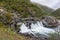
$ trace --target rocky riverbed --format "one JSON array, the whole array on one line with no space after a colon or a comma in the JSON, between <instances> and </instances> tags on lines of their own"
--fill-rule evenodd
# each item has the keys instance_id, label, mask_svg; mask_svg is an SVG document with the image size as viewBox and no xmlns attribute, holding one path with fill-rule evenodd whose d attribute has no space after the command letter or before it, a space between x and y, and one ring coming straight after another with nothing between
<instances>
[{"instance_id":1,"label":"rocky riverbed","mask_svg":"<svg viewBox=\"0 0 60 40\"><path fill-rule=\"evenodd\" d=\"M26 22L27 23L22 23L21 27L20 25L20 29L19 33L24 35L28 35L32 37L35 37L33 39L36 37L37 39L35 40L39 40L38 39L40 40L42 38L42 40L48 39L51 35L51 34L55 34L55 32L58 38L60 34L59 31L60 33L60 24L59 26L60 22L60 21L55 19L51 16L49 16L45 17L49 19L47 19L48 21L48 22L44 21L48 24L49 20L50 21L53 20L53 21L49 23L54 23L57 21L58 23L58 25L54 27L53 25L49 27L50 26L45 27L45 24L44 26L43 21L36 21L35 23L30 21ZM42 18L42 20L43 20L43 19ZM55 22L55 20L56 20L56 21ZM49 25L50 25L51 24L49 24ZM39 38L40 38L40 39L39 39Z\"/></svg>"}]
</instances>

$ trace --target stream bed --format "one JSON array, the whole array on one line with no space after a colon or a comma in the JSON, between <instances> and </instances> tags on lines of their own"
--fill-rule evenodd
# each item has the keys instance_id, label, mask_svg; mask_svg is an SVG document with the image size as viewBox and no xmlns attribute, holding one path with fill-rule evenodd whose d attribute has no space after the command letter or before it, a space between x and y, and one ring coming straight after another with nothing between
<instances>
[{"instance_id":1,"label":"stream bed","mask_svg":"<svg viewBox=\"0 0 60 40\"><path fill-rule=\"evenodd\" d=\"M30 29L28 25L27 27L25 23L22 23L21 27L20 25L20 29L19 33L26 35L24 34L29 35L31 35L38 38L39 37L49 37L51 33L52 34L55 34L56 33L60 35L59 33L60 31L60 24L58 27L52 28L48 28L44 27L44 26L40 20L40 22L38 21L35 23L31 23L30 27L31 27Z\"/></svg>"}]
</instances>

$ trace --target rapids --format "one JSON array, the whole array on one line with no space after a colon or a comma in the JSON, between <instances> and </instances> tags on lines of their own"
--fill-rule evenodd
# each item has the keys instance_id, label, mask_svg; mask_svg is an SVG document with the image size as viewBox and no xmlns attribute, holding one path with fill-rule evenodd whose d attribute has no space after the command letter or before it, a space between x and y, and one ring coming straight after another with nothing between
<instances>
[{"instance_id":1,"label":"rapids","mask_svg":"<svg viewBox=\"0 0 60 40\"><path fill-rule=\"evenodd\" d=\"M53 29L52 28L48 28L44 27L45 26L41 23L43 22L36 22L38 23L33 24L35 23L31 23L31 29L30 29L23 23L20 28L20 31L19 32L23 34L33 34L35 37L35 34L39 34L47 36L49 36L50 33L53 33L57 32Z\"/></svg>"}]
</instances>

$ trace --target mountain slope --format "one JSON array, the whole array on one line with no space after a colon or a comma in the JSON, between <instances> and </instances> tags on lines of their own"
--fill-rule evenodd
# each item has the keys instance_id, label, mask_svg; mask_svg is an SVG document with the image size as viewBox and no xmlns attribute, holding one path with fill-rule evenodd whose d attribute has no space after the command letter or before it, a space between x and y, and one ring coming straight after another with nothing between
<instances>
[{"instance_id":1,"label":"mountain slope","mask_svg":"<svg viewBox=\"0 0 60 40\"><path fill-rule=\"evenodd\" d=\"M48 7L41 4L35 3L34 2L32 3L36 5L44 11L44 12L51 13L56 10L53 9Z\"/></svg>"},{"instance_id":2,"label":"mountain slope","mask_svg":"<svg viewBox=\"0 0 60 40\"><path fill-rule=\"evenodd\" d=\"M47 12L46 13L44 9L43 10L36 5L33 4L31 3L30 0L0 0L0 40L31 40L30 37L27 36L23 36L24 35L18 34L16 32L17 29L14 28L13 27L18 27L18 26L16 26L17 25L16 23L18 23L20 20L19 19L21 18L27 18L27 17L36 17L36 18L39 18L39 19L42 18L42 16L45 16L49 14ZM38 40L37 38L36 39L34 38L34 40ZM11 26L11 25L13 25ZM16 20L17 20L17 21ZM19 21L18 20L19 20ZM18 21L18 22L17 21ZM20 27L20 26L19 27ZM32 40L33 40L33 39Z\"/></svg>"},{"instance_id":3,"label":"mountain slope","mask_svg":"<svg viewBox=\"0 0 60 40\"><path fill-rule=\"evenodd\" d=\"M30 14L34 15L33 16L40 17L45 15L46 14L47 14L48 13L43 12L41 8L37 7L37 5L35 5L30 2L28 1L30 0L3 0L1 1L0 2L0 7L4 7L5 8L10 12L16 12L20 14L20 17L27 17L31 16ZM30 13L29 11L30 9ZM46 13L44 14L42 13ZM36 16L36 14L37 14L37 15Z\"/></svg>"},{"instance_id":4,"label":"mountain slope","mask_svg":"<svg viewBox=\"0 0 60 40\"><path fill-rule=\"evenodd\" d=\"M3 22L4 24L9 24L10 25L12 23L12 20L13 22L16 22L16 20L19 20L20 21L19 19L21 18L29 18L29 17L33 17L33 18L39 18L39 19L42 18L42 16L45 16L49 14L47 12L44 12L45 11L38 7L38 6L31 3L30 0L0 0L0 9L5 10L1 12L1 10L0 10L1 13L0 16L1 21L0 22ZM1 14L3 14L1 15ZM4 20L2 21L2 20Z\"/></svg>"},{"instance_id":5,"label":"mountain slope","mask_svg":"<svg viewBox=\"0 0 60 40\"><path fill-rule=\"evenodd\" d=\"M40 5L40 6L44 11L48 13L52 13L54 10L53 9L46 6Z\"/></svg>"},{"instance_id":6,"label":"mountain slope","mask_svg":"<svg viewBox=\"0 0 60 40\"><path fill-rule=\"evenodd\" d=\"M57 17L59 20L60 18L60 8L51 13L51 15Z\"/></svg>"},{"instance_id":7,"label":"mountain slope","mask_svg":"<svg viewBox=\"0 0 60 40\"><path fill-rule=\"evenodd\" d=\"M42 18L40 17L44 16L48 14L44 12L40 9L42 8L36 7L38 6L33 4L28 0L0 0L0 22L1 22L3 26L2 27L0 23L0 40L26 40L30 40L28 36L28 39L25 37L27 36L22 36L18 34L13 31L14 29L12 27L18 27L16 26L15 26L17 22L16 20L17 20L21 18L33 17ZM12 24L14 26L11 27ZM12 28L13 30L10 29ZM19 21L20 21L21 20L19 20ZM5 28L6 27L8 28Z\"/></svg>"}]
</instances>

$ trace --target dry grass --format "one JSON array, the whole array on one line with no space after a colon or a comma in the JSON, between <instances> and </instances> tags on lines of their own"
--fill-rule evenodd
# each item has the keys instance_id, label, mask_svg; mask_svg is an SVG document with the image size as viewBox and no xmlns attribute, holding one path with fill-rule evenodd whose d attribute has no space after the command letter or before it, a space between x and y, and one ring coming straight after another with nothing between
<instances>
[{"instance_id":1,"label":"dry grass","mask_svg":"<svg viewBox=\"0 0 60 40\"><path fill-rule=\"evenodd\" d=\"M19 35L12 31L8 28L5 28L1 27L0 30L0 40L25 40L29 40L29 38L27 39L25 36Z\"/></svg>"}]
</instances>

